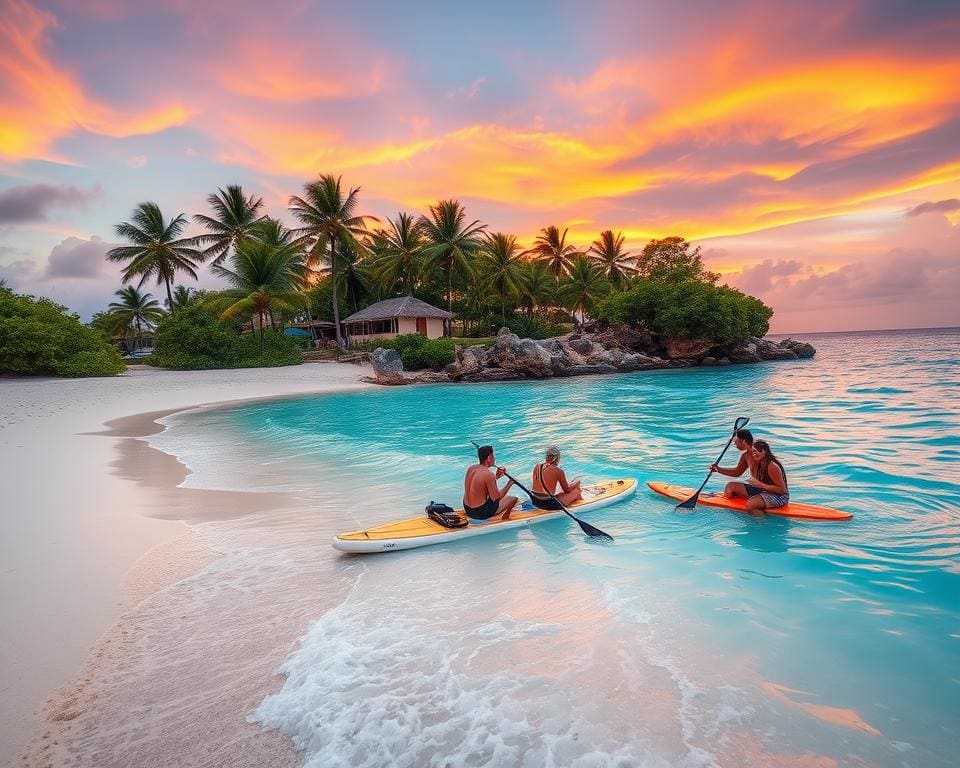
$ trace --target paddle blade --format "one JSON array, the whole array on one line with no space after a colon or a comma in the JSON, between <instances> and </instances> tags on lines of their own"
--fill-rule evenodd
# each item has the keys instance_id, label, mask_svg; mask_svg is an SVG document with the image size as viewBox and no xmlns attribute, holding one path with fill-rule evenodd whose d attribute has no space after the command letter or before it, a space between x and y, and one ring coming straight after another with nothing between
<instances>
[{"instance_id":1,"label":"paddle blade","mask_svg":"<svg viewBox=\"0 0 960 768\"><path fill-rule=\"evenodd\" d=\"M614 541L613 537L600 529L594 527L578 518L574 518L585 534L589 536L611 542Z\"/></svg>"},{"instance_id":2,"label":"paddle blade","mask_svg":"<svg viewBox=\"0 0 960 768\"><path fill-rule=\"evenodd\" d=\"M676 509L693 509L696 507L700 491L699 490L690 497L684 501L680 503L675 506Z\"/></svg>"}]
</instances>

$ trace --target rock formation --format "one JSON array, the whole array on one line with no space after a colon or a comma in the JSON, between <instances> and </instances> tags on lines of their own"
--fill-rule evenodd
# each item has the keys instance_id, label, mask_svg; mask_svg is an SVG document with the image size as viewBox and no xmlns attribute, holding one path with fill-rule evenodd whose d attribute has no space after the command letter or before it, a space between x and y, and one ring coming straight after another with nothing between
<instances>
[{"instance_id":1,"label":"rock formation","mask_svg":"<svg viewBox=\"0 0 960 768\"><path fill-rule=\"evenodd\" d=\"M475 382L549 378L698 366L721 366L770 360L789 360L812 357L816 350L809 344L788 339L779 342L752 337L736 345L725 347L706 340L660 338L644 330L622 324L590 333L574 333L538 341L520 338L505 327L500 330L491 349L456 346L455 359L440 372L427 372L405 378L399 356L394 350L377 349L372 358L378 382L389 383L454 381L459 382Z\"/></svg>"}]
</instances>

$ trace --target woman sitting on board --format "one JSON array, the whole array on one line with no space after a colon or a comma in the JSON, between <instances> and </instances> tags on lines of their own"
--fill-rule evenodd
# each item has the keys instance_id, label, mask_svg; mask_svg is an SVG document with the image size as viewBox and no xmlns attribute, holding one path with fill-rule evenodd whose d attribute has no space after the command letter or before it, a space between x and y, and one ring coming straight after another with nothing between
<instances>
[{"instance_id":1,"label":"woman sitting on board","mask_svg":"<svg viewBox=\"0 0 960 768\"><path fill-rule=\"evenodd\" d=\"M561 504L568 506L582 497L580 481L568 482L564 471L559 468L560 454L559 448L551 445L546 452L546 460L536 465L533 470L533 481L531 498L532 502L537 508L545 510L562 510ZM555 498L551 498L551 492Z\"/></svg>"},{"instance_id":2,"label":"woman sitting on board","mask_svg":"<svg viewBox=\"0 0 960 768\"><path fill-rule=\"evenodd\" d=\"M765 510L784 506L790 501L785 469L772 452L768 443L763 440L756 440L750 450L755 464L755 468L749 483L744 485L747 498L746 506L748 511L761 513Z\"/></svg>"}]
</instances>

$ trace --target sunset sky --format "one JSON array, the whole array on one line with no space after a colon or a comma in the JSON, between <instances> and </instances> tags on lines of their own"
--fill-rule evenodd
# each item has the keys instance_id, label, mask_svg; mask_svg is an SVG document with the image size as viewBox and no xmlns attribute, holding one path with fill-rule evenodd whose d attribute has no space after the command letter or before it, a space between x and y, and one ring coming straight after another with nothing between
<instances>
[{"instance_id":1,"label":"sunset sky","mask_svg":"<svg viewBox=\"0 0 960 768\"><path fill-rule=\"evenodd\" d=\"M362 187L362 211L383 218L449 197L465 203L469 216L529 243L543 225L570 227L570 239L585 248L604 228L623 232L634 252L652 237L681 235L701 246L708 268L774 307L773 332L960 325L960 6L955 2L618 2L350 3L96 0L37 3L0 0L0 274L15 290L53 297L86 317L107 304L120 284L119 267L101 258L117 242L113 229L140 201L155 200L167 214L208 212L205 197L233 182L264 198L269 212L292 224L286 200L319 172L342 174L345 185ZM201 285L217 285L204 269Z\"/></svg>"}]
</instances>

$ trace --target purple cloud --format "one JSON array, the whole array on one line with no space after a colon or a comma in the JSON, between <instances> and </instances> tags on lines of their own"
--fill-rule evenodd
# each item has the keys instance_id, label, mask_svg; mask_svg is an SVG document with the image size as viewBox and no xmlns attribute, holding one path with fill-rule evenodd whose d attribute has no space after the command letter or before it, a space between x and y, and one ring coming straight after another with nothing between
<instances>
[{"instance_id":1,"label":"purple cloud","mask_svg":"<svg viewBox=\"0 0 960 768\"><path fill-rule=\"evenodd\" d=\"M115 244L104 242L101 238L94 236L89 240L73 237L68 237L52 249L44 275L47 278L76 278L89 279L103 277L107 273L105 257L106 252L115 247Z\"/></svg>"},{"instance_id":2,"label":"purple cloud","mask_svg":"<svg viewBox=\"0 0 960 768\"><path fill-rule=\"evenodd\" d=\"M760 263L744 269L739 273L731 276L731 281L735 283L736 287L748 294L753 295L761 294L769 290L777 280L801 274L808 269L802 262L792 259L774 261L770 258Z\"/></svg>"},{"instance_id":3,"label":"purple cloud","mask_svg":"<svg viewBox=\"0 0 960 768\"><path fill-rule=\"evenodd\" d=\"M954 198L933 202L926 202L909 209L905 213L905 217L912 217L933 212L945 213L960 210L960 199Z\"/></svg>"},{"instance_id":4,"label":"purple cloud","mask_svg":"<svg viewBox=\"0 0 960 768\"><path fill-rule=\"evenodd\" d=\"M84 208L88 202L101 194L99 184L88 190L82 190L70 185L33 184L17 186L0 192L0 225L19 224L46 221L49 209L53 207L77 207Z\"/></svg>"}]
</instances>

